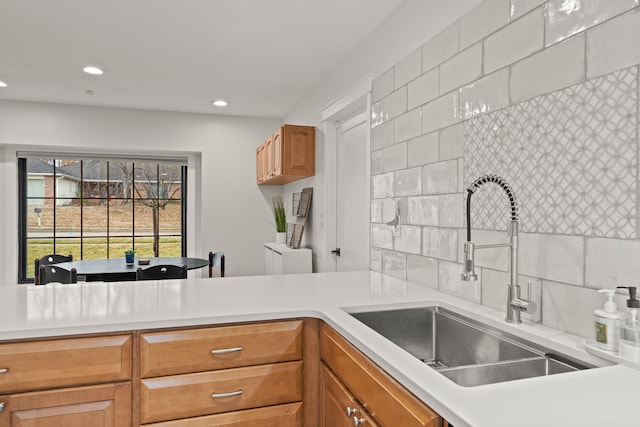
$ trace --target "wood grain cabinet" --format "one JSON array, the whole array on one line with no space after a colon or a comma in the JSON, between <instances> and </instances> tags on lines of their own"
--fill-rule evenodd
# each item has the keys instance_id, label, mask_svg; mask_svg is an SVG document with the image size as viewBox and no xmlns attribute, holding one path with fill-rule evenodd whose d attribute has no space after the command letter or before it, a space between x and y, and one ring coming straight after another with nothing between
<instances>
[{"instance_id":1,"label":"wood grain cabinet","mask_svg":"<svg viewBox=\"0 0 640 427\"><path fill-rule=\"evenodd\" d=\"M276 425L301 427L302 413L303 385L302 320L289 321L143 333L140 338L140 423L145 425L174 426L248 426L252 420L260 420L256 425ZM272 410L257 410L268 407Z\"/></svg>"},{"instance_id":2,"label":"wood grain cabinet","mask_svg":"<svg viewBox=\"0 0 640 427\"><path fill-rule=\"evenodd\" d=\"M324 382L321 391L321 412L325 412L324 419L321 413L321 427L343 426L420 427L442 427L441 417L409 392L327 325L322 324L320 338L321 356L325 365L322 377ZM342 415L347 415L348 410L349 414L346 422Z\"/></svg>"},{"instance_id":3,"label":"wood grain cabinet","mask_svg":"<svg viewBox=\"0 0 640 427\"><path fill-rule=\"evenodd\" d=\"M73 426L122 427L131 426L131 389L132 337L128 335L33 341L0 344L0 393L5 393L0 396L0 426L7 427L46 426Z\"/></svg>"},{"instance_id":4,"label":"wood grain cabinet","mask_svg":"<svg viewBox=\"0 0 640 427\"><path fill-rule=\"evenodd\" d=\"M265 140L256 151L256 175L257 183L263 185L276 185L285 184L300 179L315 175L315 127L309 126L283 125Z\"/></svg>"}]
</instances>

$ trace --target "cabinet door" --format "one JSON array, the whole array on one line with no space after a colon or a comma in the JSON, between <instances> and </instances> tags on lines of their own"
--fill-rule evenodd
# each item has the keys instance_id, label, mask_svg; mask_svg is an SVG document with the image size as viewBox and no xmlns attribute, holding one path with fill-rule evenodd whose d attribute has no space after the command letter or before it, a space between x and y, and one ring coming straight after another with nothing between
<instances>
[{"instance_id":1,"label":"cabinet door","mask_svg":"<svg viewBox=\"0 0 640 427\"><path fill-rule=\"evenodd\" d=\"M288 175L307 176L311 176L315 175L315 128L307 126L285 125L283 128L282 138L283 154L283 174Z\"/></svg>"},{"instance_id":2,"label":"cabinet door","mask_svg":"<svg viewBox=\"0 0 640 427\"><path fill-rule=\"evenodd\" d=\"M321 377L321 393L320 406L321 418L320 427L350 427L354 426L371 427L380 427L370 417L353 396L333 373L323 363Z\"/></svg>"},{"instance_id":3,"label":"cabinet door","mask_svg":"<svg viewBox=\"0 0 640 427\"><path fill-rule=\"evenodd\" d=\"M283 257L284 255L278 252L274 251L273 252L273 274L283 274L285 273L284 268L284 262Z\"/></svg>"},{"instance_id":4,"label":"cabinet door","mask_svg":"<svg viewBox=\"0 0 640 427\"><path fill-rule=\"evenodd\" d=\"M8 427L55 426L125 427L131 427L131 388L129 382L123 383L24 393L0 397L5 406L0 415L0 425Z\"/></svg>"},{"instance_id":5,"label":"cabinet door","mask_svg":"<svg viewBox=\"0 0 640 427\"><path fill-rule=\"evenodd\" d=\"M272 142L272 155L273 159L272 168L272 176L278 176L282 174L282 127L273 134L271 138Z\"/></svg>"},{"instance_id":6,"label":"cabinet door","mask_svg":"<svg viewBox=\"0 0 640 427\"><path fill-rule=\"evenodd\" d=\"M273 274L273 265L274 251L270 248L265 246L264 250L265 254L265 275L269 275Z\"/></svg>"},{"instance_id":7,"label":"cabinet door","mask_svg":"<svg viewBox=\"0 0 640 427\"><path fill-rule=\"evenodd\" d=\"M262 153L263 147L261 144L256 150L256 181L259 185L263 180L262 165Z\"/></svg>"},{"instance_id":8,"label":"cabinet door","mask_svg":"<svg viewBox=\"0 0 640 427\"><path fill-rule=\"evenodd\" d=\"M264 143L264 147L266 158L266 168L265 179L270 179L273 175L274 165L273 148L272 139L270 136Z\"/></svg>"}]
</instances>

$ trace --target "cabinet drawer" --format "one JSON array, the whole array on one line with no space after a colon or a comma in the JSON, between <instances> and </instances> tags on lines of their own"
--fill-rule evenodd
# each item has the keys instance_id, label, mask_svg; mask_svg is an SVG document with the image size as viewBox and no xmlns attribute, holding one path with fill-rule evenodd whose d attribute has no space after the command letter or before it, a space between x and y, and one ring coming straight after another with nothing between
<instances>
[{"instance_id":1,"label":"cabinet drawer","mask_svg":"<svg viewBox=\"0 0 640 427\"><path fill-rule=\"evenodd\" d=\"M283 322L255 324L148 333L142 334L140 342L140 354L141 378L204 371L297 360L302 359L302 321L296 320Z\"/></svg>"},{"instance_id":2,"label":"cabinet drawer","mask_svg":"<svg viewBox=\"0 0 640 427\"><path fill-rule=\"evenodd\" d=\"M321 330L321 350L322 358L335 374L341 379L360 402L364 403L368 411L381 426L390 427L396 426L409 427L435 427L441 425L441 420L438 414L433 411L387 374L327 325L323 324Z\"/></svg>"},{"instance_id":3,"label":"cabinet drawer","mask_svg":"<svg viewBox=\"0 0 640 427\"><path fill-rule=\"evenodd\" d=\"M302 427L302 403L287 404L227 413L172 421L149 424L146 426L153 427L245 427L250 425L260 427Z\"/></svg>"},{"instance_id":4,"label":"cabinet drawer","mask_svg":"<svg viewBox=\"0 0 640 427\"><path fill-rule=\"evenodd\" d=\"M58 389L1 396L0 401L5 404L4 408L0 413L0 426L80 426L103 427L131 427L131 386L129 382L122 383Z\"/></svg>"},{"instance_id":5,"label":"cabinet drawer","mask_svg":"<svg viewBox=\"0 0 640 427\"><path fill-rule=\"evenodd\" d=\"M0 369L4 370L0 375L0 392L6 392L31 389L36 389L92 383L107 382L129 379L131 375L131 365L132 339L130 335L64 339L0 344Z\"/></svg>"},{"instance_id":6,"label":"cabinet drawer","mask_svg":"<svg viewBox=\"0 0 640 427\"><path fill-rule=\"evenodd\" d=\"M230 369L141 380L141 422L146 423L213 414L251 408L301 401L303 384L302 373L302 361Z\"/></svg>"}]
</instances>

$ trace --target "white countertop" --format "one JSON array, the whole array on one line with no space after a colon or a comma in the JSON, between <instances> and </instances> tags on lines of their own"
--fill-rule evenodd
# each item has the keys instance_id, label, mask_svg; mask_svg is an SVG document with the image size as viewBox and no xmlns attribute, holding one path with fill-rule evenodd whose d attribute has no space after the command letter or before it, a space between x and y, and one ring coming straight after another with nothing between
<instances>
[{"instance_id":1,"label":"white countertop","mask_svg":"<svg viewBox=\"0 0 640 427\"><path fill-rule=\"evenodd\" d=\"M602 426L611 427L640 425L640 371L621 365L606 366L608 362L584 352L581 338L535 324L510 325L503 321L504 313L404 281L368 271L364 272L262 276L139 282L89 283L72 285L22 286L0 286L0 340L52 337L66 335L302 317L317 317L327 322L417 396L457 427L508 426ZM344 309L382 306L389 307L440 305L571 356L604 367L569 373L474 387L462 387L452 382L350 316Z\"/></svg>"}]
</instances>

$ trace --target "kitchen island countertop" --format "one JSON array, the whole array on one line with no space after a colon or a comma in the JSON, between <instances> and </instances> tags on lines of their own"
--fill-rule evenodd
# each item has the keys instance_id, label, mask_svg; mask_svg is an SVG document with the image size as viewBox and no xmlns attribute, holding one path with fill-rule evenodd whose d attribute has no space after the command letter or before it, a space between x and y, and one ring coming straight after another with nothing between
<instances>
[{"instance_id":1,"label":"kitchen island countertop","mask_svg":"<svg viewBox=\"0 0 640 427\"><path fill-rule=\"evenodd\" d=\"M453 296L374 272L358 272L187 279L167 281L123 282L36 286L28 285L0 287L0 341L85 334L307 317L315 317L325 321L406 387L455 426L605 426L610 427L639 425L640 371L621 365L613 365L584 351L581 338L536 324L510 325L503 321L504 313ZM395 308L422 305L440 305L524 338L601 367L571 373L472 387L462 387L449 380L350 316L348 311L370 308Z\"/></svg>"}]
</instances>

